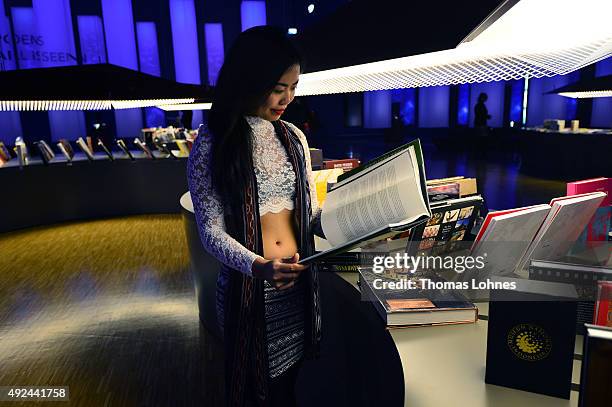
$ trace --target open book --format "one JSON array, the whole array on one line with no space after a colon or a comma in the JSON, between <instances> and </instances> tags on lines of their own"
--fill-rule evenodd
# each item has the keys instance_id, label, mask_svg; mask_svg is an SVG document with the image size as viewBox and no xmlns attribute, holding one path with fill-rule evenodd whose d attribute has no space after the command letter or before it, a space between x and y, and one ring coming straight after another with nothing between
<instances>
[{"instance_id":1,"label":"open book","mask_svg":"<svg viewBox=\"0 0 612 407\"><path fill-rule=\"evenodd\" d=\"M475 240L471 250L471 256L486 256L485 269L488 273L502 275L507 274L520 273L527 268L530 259L545 260L557 260L566 255L606 195L602 191L586 194L557 198L546 204L489 213L486 218L480 231Z\"/></svg>"},{"instance_id":2,"label":"open book","mask_svg":"<svg viewBox=\"0 0 612 407\"><path fill-rule=\"evenodd\" d=\"M308 263L320 260L329 255L343 252L359 246L365 242L409 229L420 224L431 217L426 185L421 146L417 139L345 174L327 195L321 217L321 227L332 248L303 259L299 263Z\"/></svg>"}]
</instances>

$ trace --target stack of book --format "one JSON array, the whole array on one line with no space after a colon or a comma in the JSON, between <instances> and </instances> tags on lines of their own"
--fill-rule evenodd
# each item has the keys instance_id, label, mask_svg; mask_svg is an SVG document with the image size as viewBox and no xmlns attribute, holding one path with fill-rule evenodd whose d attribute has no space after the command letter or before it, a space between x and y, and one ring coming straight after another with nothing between
<instances>
[{"instance_id":1,"label":"stack of book","mask_svg":"<svg viewBox=\"0 0 612 407\"><path fill-rule=\"evenodd\" d=\"M429 273L425 274L415 273L407 274L387 272L383 274L374 273L371 268L363 267L359 269L359 284L362 295L362 300L370 301L388 328L474 323L478 320L478 310L476 306L465 298L458 290L446 289L429 289L423 286L421 279L437 282L444 281ZM390 283L397 283L403 281L411 281L411 288L401 289L389 289Z\"/></svg>"}]
</instances>

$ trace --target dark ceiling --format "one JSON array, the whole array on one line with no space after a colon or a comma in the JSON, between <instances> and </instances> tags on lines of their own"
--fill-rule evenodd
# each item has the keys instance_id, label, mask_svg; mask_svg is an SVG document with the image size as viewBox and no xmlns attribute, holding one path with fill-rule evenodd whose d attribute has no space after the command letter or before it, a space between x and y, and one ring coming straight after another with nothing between
<instances>
[{"instance_id":1,"label":"dark ceiling","mask_svg":"<svg viewBox=\"0 0 612 407\"><path fill-rule=\"evenodd\" d=\"M306 61L306 72L310 72L442 50L455 47L459 43L503 1L499 0L447 1L381 0L354 0L341 7L324 19L306 29L296 38L303 51Z\"/></svg>"}]
</instances>

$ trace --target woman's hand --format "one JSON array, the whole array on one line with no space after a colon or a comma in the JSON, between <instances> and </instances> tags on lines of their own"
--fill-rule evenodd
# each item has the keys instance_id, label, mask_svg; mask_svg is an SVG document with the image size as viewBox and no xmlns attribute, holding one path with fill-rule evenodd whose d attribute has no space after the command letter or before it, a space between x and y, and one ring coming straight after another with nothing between
<instances>
[{"instance_id":1,"label":"woman's hand","mask_svg":"<svg viewBox=\"0 0 612 407\"><path fill-rule=\"evenodd\" d=\"M308 266L302 265L297 263L299 260L299 255L297 252L293 257L289 258L269 260L258 258L254 261L252 268L252 273L254 277L266 280L274 287L279 290L283 290L292 287L302 271L306 270Z\"/></svg>"}]
</instances>

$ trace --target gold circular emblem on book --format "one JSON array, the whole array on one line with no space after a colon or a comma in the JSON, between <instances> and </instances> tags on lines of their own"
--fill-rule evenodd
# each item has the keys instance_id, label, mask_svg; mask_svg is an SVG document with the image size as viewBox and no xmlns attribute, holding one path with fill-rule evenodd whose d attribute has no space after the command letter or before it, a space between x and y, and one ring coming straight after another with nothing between
<instances>
[{"instance_id":1,"label":"gold circular emblem on book","mask_svg":"<svg viewBox=\"0 0 612 407\"><path fill-rule=\"evenodd\" d=\"M523 360L530 361L539 361L545 359L550 353L552 346L552 337L541 327L534 324L520 324L511 328L507 336L507 344L514 355Z\"/></svg>"}]
</instances>

